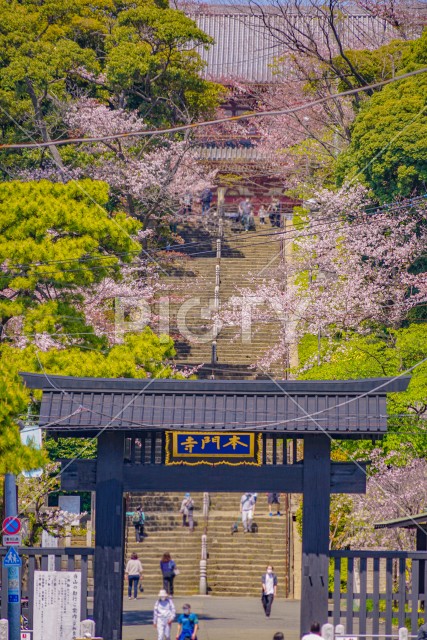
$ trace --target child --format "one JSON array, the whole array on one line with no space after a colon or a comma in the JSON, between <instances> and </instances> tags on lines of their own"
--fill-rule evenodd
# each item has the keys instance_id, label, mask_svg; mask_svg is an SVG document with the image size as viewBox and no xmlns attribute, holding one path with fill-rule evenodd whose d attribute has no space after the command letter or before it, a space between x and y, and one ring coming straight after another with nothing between
<instances>
[{"instance_id":1,"label":"child","mask_svg":"<svg viewBox=\"0 0 427 640\"><path fill-rule=\"evenodd\" d=\"M263 204L260 208L259 211L259 216L260 224L265 224L266 210Z\"/></svg>"},{"instance_id":2,"label":"child","mask_svg":"<svg viewBox=\"0 0 427 640\"><path fill-rule=\"evenodd\" d=\"M178 624L178 628L176 638L176 640L184 640L186 639L197 640L197 633L199 625L197 615L191 612L191 608L190 604L185 604L183 607L183 614L179 615L177 620Z\"/></svg>"}]
</instances>

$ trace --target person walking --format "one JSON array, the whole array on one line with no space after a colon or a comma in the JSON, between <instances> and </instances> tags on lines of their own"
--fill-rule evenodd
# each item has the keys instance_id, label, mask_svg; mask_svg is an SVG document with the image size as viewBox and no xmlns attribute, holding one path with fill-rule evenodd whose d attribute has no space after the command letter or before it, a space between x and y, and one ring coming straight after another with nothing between
<instances>
[{"instance_id":1,"label":"person walking","mask_svg":"<svg viewBox=\"0 0 427 640\"><path fill-rule=\"evenodd\" d=\"M194 519L193 515L194 509L194 503L191 497L190 493L186 493L182 501L180 509L180 513L182 514L182 525L184 528L188 524L190 532L193 532L194 528Z\"/></svg>"},{"instance_id":2,"label":"person walking","mask_svg":"<svg viewBox=\"0 0 427 640\"><path fill-rule=\"evenodd\" d=\"M128 598L132 600L132 588L133 586L134 599L137 599L138 590L138 586L140 579L142 579L143 572L143 568L141 563L136 553L132 553L131 556L126 565L125 572L125 579L127 576L128 582Z\"/></svg>"},{"instance_id":3,"label":"person walking","mask_svg":"<svg viewBox=\"0 0 427 640\"><path fill-rule=\"evenodd\" d=\"M272 509L272 505L275 504L277 508L277 516L281 516L280 509L280 493L272 492L271 492L267 494L268 501L269 515L271 518L273 515Z\"/></svg>"},{"instance_id":4,"label":"person walking","mask_svg":"<svg viewBox=\"0 0 427 640\"><path fill-rule=\"evenodd\" d=\"M129 512L132 516L132 523L135 529L135 539L137 543L143 541L144 537L145 514L144 513L141 506L138 506L135 512Z\"/></svg>"},{"instance_id":5,"label":"person walking","mask_svg":"<svg viewBox=\"0 0 427 640\"><path fill-rule=\"evenodd\" d=\"M177 574L177 570L175 562L173 561L169 552L163 553L160 563L160 568L162 573L163 581L163 587L168 595L172 596L174 592L174 579Z\"/></svg>"},{"instance_id":6,"label":"person walking","mask_svg":"<svg viewBox=\"0 0 427 640\"><path fill-rule=\"evenodd\" d=\"M213 194L210 188L204 188L201 195L202 215L203 215L209 211L213 197Z\"/></svg>"},{"instance_id":7,"label":"person walking","mask_svg":"<svg viewBox=\"0 0 427 640\"><path fill-rule=\"evenodd\" d=\"M171 634L171 627L172 623L175 618L175 607L172 599L164 589L161 589L158 595L158 599L154 605L153 618L153 626L157 628L158 640L170 640Z\"/></svg>"},{"instance_id":8,"label":"person walking","mask_svg":"<svg viewBox=\"0 0 427 640\"><path fill-rule=\"evenodd\" d=\"M242 521L243 529L244 533L248 533L252 531L252 523L255 512L256 494L248 492L242 495L240 503L240 510Z\"/></svg>"},{"instance_id":9,"label":"person walking","mask_svg":"<svg viewBox=\"0 0 427 640\"><path fill-rule=\"evenodd\" d=\"M311 626L310 627L310 633L303 635L302 640L318 640L319 637L321 637L321 628L319 623L317 622L312 622Z\"/></svg>"},{"instance_id":10,"label":"person walking","mask_svg":"<svg viewBox=\"0 0 427 640\"><path fill-rule=\"evenodd\" d=\"M277 591L277 577L273 570L273 565L268 565L266 572L262 577L262 603L265 613L266 617L270 617L273 601Z\"/></svg>"},{"instance_id":11,"label":"person walking","mask_svg":"<svg viewBox=\"0 0 427 640\"><path fill-rule=\"evenodd\" d=\"M182 199L183 209L183 214L191 214L192 212L192 206L193 198L191 192L186 192L183 197Z\"/></svg>"},{"instance_id":12,"label":"person walking","mask_svg":"<svg viewBox=\"0 0 427 640\"><path fill-rule=\"evenodd\" d=\"M187 640L185 639L197 640L197 632L199 627L199 623L197 615L191 612L191 608L190 604L184 604L183 609L183 614L179 615L177 619L178 627L176 636L176 640Z\"/></svg>"},{"instance_id":13,"label":"person walking","mask_svg":"<svg viewBox=\"0 0 427 640\"><path fill-rule=\"evenodd\" d=\"M258 214L259 214L259 218L260 224L266 225L264 224L266 224L265 220L266 216L267 213L265 208L264 205L261 205Z\"/></svg>"},{"instance_id":14,"label":"person walking","mask_svg":"<svg viewBox=\"0 0 427 640\"><path fill-rule=\"evenodd\" d=\"M238 211L240 216L241 222L245 229L245 231L249 231L252 216L253 206L249 197L247 197L242 201L240 202Z\"/></svg>"},{"instance_id":15,"label":"person walking","mask_svg":"<svg viewBox=\"0 0 427 640\"><path fill-rule=\"evenodd\" d=\"M272 195L271 202L269 209L269 216L270 222L272 227L280 227L281 225L280 202L278 198Z\"/></svg>"}]
</instances>

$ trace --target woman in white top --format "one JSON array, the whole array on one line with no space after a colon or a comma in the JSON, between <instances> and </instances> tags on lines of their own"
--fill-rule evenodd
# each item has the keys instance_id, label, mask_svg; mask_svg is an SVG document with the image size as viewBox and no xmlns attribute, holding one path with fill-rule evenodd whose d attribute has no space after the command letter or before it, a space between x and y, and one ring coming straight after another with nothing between
<instances>
[{"instance_id":1,"label":"woman in white top","mask_svg":"<svg viewBox=\"0 0 427 640\"><path fill-rule=\"evenodd\" d=\"M125 571L125 575L128 579L128 595L129 599L132 599L132 584L134 591L134 598L137 599L138 585L140 578L142 578L143 568L141 563L136 553L132 553L130 559L127 563Z\"/></svg>"}]
</instances>

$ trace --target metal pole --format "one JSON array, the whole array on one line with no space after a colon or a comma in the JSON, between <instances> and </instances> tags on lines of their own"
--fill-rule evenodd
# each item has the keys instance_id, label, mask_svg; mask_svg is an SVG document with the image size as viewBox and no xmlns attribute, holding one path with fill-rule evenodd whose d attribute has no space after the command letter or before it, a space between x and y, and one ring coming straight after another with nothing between
<instances>
[{"instance_id":1,"label":"metal pole","mask_svg":"<svg viewBox=\"0 0 427 640\"><path fill-rule=\"evenodd\" d=\"M8 567L8 610L9 632L9 640L20 640L20 626L21 604L20 575L20 571L19 567ZM5 517L18 516L17 503L16 478L14 474L7 473L5 476Z\"/></svg>"}]
</instances>

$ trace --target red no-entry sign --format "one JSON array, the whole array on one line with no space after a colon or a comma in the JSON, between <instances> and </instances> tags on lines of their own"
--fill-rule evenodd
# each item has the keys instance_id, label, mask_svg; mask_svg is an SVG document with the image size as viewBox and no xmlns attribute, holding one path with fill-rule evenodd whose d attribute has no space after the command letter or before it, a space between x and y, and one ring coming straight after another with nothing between
<instances>
[{"instance_id":1,"label":"red no-entry sign","mask_svg":"<svg viewBox=\"0 0 427 640\"><path fill-rule=\"evenodd\" d=\"M21 521L17 517L13 516L9 516L3 520L2 529L3 534L8 535L15 535L19 533L21 529Z\"/></svg>"}]
</instances>

